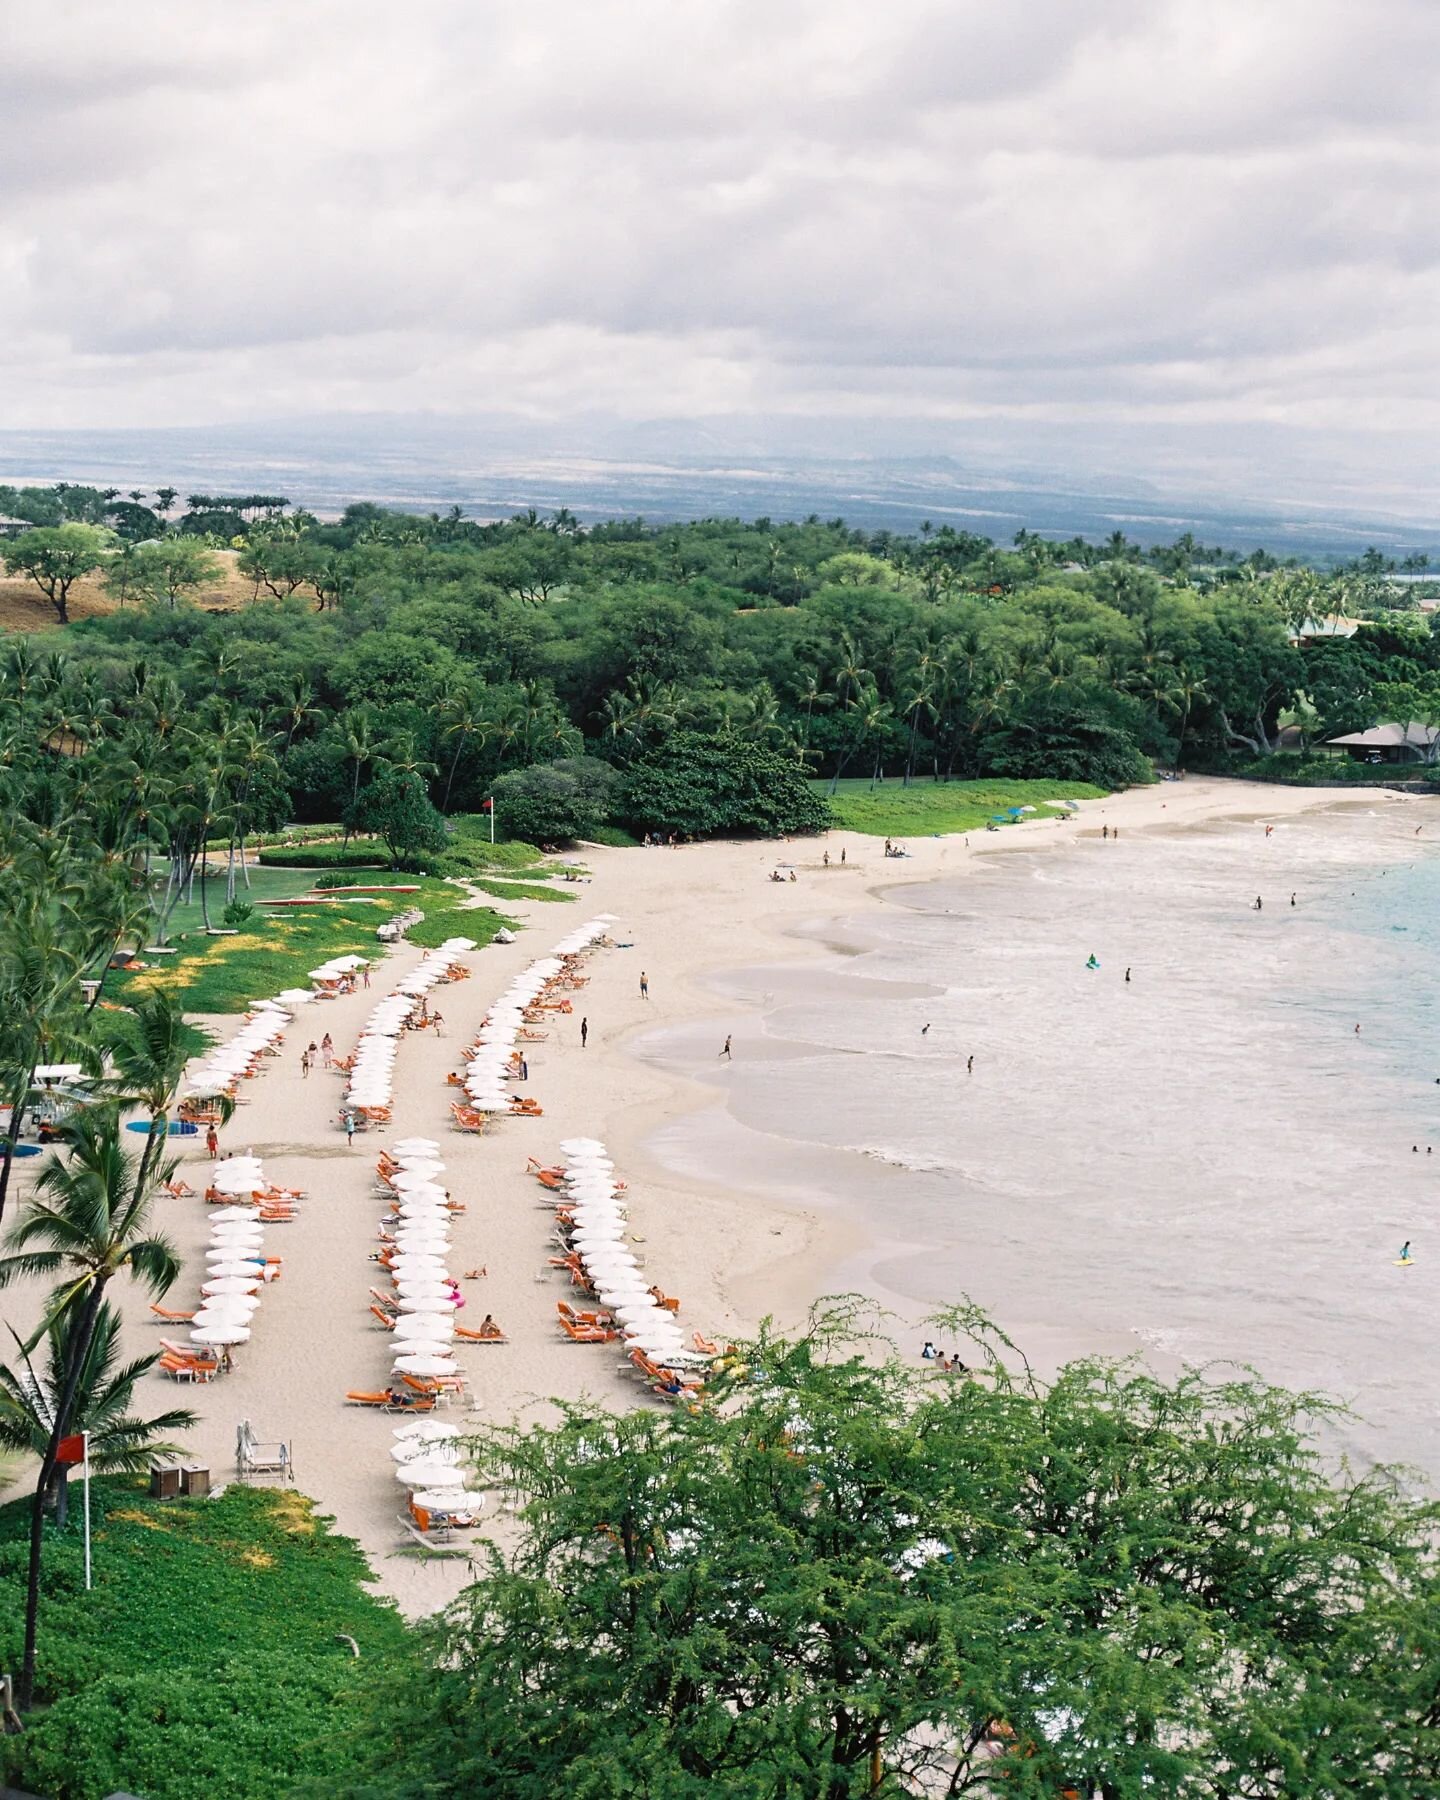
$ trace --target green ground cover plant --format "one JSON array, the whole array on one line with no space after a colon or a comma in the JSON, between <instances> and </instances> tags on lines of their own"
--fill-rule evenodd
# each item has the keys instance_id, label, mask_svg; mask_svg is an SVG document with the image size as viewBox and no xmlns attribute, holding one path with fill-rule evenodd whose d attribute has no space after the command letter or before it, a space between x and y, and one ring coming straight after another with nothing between
<instances>
[{"instance_id":1,"label":"green ground cover plant","mask_svg":"<svg viewBox=\"0 0 1440 1800\"><path fill-rule=\"evenodd\" d=\"M870 835L895 837L945 835L983 829L988 821L1014 807L1036 806L1043 817L1063 810L1057 802L1102 797L1103 790L1081 783L1034 780L919 783L906 787L894 781L873 785L866 780L842 781L833 796L828 782L813 783L816 791L829 799L838 827Z\"/></svg>"},{"instance_id":2,"label":"green ground cover plant","mask_svg":"<svg viewBox=\"0 0 1440 1800\"><path fill-rule=\"evenodd\" d=\"M355 1544L332 1534L307 1500L295 1492L232 1487L217 1499L152 1502L140 1483L117 1479L94 1484L94 1590L85 1592L78 1507L46 1546L41 1711L22 1736L3 1740L6 1778L57 1800L92 1800L123 1789L157 1800L268 1800L311 1774L341 1784L350 1760L336 1710L369 1660L400 1650L406 1628L394 1610L368 1591L369 1572ZM19 1645L26 1506L0 1507L0 1657L13 1668Z\"/></svg>"}]
</instances>

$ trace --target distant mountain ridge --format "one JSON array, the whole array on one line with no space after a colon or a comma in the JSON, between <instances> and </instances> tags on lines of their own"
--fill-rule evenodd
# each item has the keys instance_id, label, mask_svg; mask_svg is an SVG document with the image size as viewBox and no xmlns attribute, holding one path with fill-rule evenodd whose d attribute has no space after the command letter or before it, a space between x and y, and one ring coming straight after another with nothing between
<instances>
[{"instance_id":1,"label":"distant mountain ridge","mask_svg":"<svg viewBox=\"0 0 1440 1800\"><path fill-rule=\"evenodd\" d=\"M480 422L360 416L308 422L96 431L0 431L0 483L83 481L128 489L168 482L185 492L265 485L325 516L361 499L418 512L461 506L476 519L565 506L585 522L639 514L654 523L708 516L841 518L861 529L913 532L927 519L1007 541L1022 527L1047 536L1101 538L1118 529L1142 545L1169 541L1187 530L1206 543L1316 558L1348 556L1372 544L1389 553L1440 547L1440 524L1417 504L1414 517L1373 502L1363 483L1318 478L1319 498L1297 497L1238 500L1222 492L1224 474L1200 459L1194 474L1156 452L1156 478L1136 474L1098 452L1076 467L1037 464L1003 443L987 458L984 442L965 442L963 455L930 447L923 433L889 425L872 435L854 421L840 422L827 448L817 449L811 420L629 423L587 420L561 425L507 418ZM972 428L949 435L974 441L983 434Z\"/></svg>"}]
</instances>

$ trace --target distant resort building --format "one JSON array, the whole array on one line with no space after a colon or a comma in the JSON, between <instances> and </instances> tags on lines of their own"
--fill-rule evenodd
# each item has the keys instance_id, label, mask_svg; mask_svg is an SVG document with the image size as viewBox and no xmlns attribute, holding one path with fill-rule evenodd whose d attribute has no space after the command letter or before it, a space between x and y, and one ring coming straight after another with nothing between
<instances>
[{"instance_id":1,"label":"distant resort building","mask_svg":"<svg viewBox=\"0 0 1440 1800\"><path fill-rule=\"evenodd\" d=\"M1325 748L1347 754L1355 761L1384 764L1427 764L1435 761L1440 737L1440 728L1412 721L1408 723L1384 723L1362 732L1341 735L1326 741Z\"/></svg>"},{"instance_id":2,"label":"distant resort building","mask_svg":"<svg viewBox=\"0 0 1440 1800\"><path fill-rule=\"evenodd\" d=\"M34 521L20 519L0 514L0 538L16 538L24 532L34 528Z\"/></svg>"},{"instance_id":3,"label":"distant resort building","mask_svg":"<svg viewBox=\"0 0 1440 1800\"><path fill-rule=\"evenodd\" d=\"M1366 622L1334 613L1318 620L1313 617L1306 617L1290 634L1291 644L1303 645L1353 637Z\"/></svg>"}]
</instances>

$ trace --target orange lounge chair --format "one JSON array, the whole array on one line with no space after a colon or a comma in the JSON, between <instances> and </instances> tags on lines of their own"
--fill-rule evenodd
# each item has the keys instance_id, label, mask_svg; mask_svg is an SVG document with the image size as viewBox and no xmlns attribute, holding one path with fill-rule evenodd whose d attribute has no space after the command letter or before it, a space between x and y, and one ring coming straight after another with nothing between
<instances>
[{"instance_id":1,"label":"orange lounge chair","mask_svg":"<svg viewBox=\"0 0 1440 1800\"><path fill-rule=\"evenodd\" d=\"M516 1096L511 1099L510 1110L512 1114L523 1116L543 1116L543 1108L534 1100L527 1097Z\"/></svg>"},{"instance_id":2,"label":"orange lounge chair","mask_svg":"<svg viewBox=\"0 0 1440 1800\"><path fill-rule=\"evenodd\" d=\"M386 1330L394 1331L396 1323L396 1315L383 1309L378 1304L372 1304L369 1309L370 1313L380 1322Z\"/></svg>"},{"instance_id":3,"label":"orange lounge chair","mask_svg":"<svg viewBox=\"0 0 1440 1800\"><path fill-rule=\"evenodd\" d=\"M177 1177L162 1184L163 1191L174 1197L179 1198L194 1197L195 1190L181 1178Z\"/></svg>"},{"instance_id":4,"label":"orange lounge chair","mask_svg":"<svg viewBox=\"0 0 1440 1800\"><path fill-rule=\"evenodd\" d=\"M620 1334L597 1327L579 1325L561 1316L558 1322L567 1339L574 1342L601 1344L614 1341Z\"/></svg>"},{"instance_id":5,"label":"orange lounge chair","mask_svg":"<svg viewBox=\"0 0 1440 1800\"><path fill-rule=\"evenodd\" d=\"M468 1330L457 1325L455 1329L455 1337L468 1342L489 1344L509 1342L508 1337L502 1333L485 1333L473 1330Z\"/></svg>"},{"instance_id":6,"label":"orange lounge chair","mask_svg":"<svg viewBox=\"0 0 1440 1800\"><path fill-rule=\"evenodd\" d=\"M348 1403L379 1408L391 1412L427 1412L433 1410L435 1404L434 1397L419 1396L396 1399L387 1391L352 1391L347 1391L345 1398Z\"/></svg>"},{"instance_id":7,"label":"orange lounge chair","mask_svg":"<svg viewBox=\"0 0 1440 1800\"><path fill-rule=\"evenodd\" d=\"M168 1323L192 1323L195 1316L193 1311L170 1310L152 1303L149 1310L158 1318Z\"/></svg>"}]
</instances>

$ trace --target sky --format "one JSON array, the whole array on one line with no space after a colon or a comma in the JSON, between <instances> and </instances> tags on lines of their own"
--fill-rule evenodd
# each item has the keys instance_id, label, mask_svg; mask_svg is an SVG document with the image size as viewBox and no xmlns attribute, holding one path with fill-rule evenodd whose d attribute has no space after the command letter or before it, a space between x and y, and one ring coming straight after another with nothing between
<instances>
[{"instance_id":1,"label":"sky","mask_svg":"<svg viewBox=\"0 0 1440 1800\"><path fill-rule=\"evenodd\" d=\"M1422 0L778 0L246 0L127 1L15 0L7 10L0 139L0 424L21 428L163 426L370 413L693 422L771 418L878 443L994 427L997 443L1160 443L1224 461L1225 443L1268 445L1275 484L1331 458L1380 493L1426 490L1440 411L1440 210L1436 206L1440 3Z\"/></svg>"}]
</instances>

